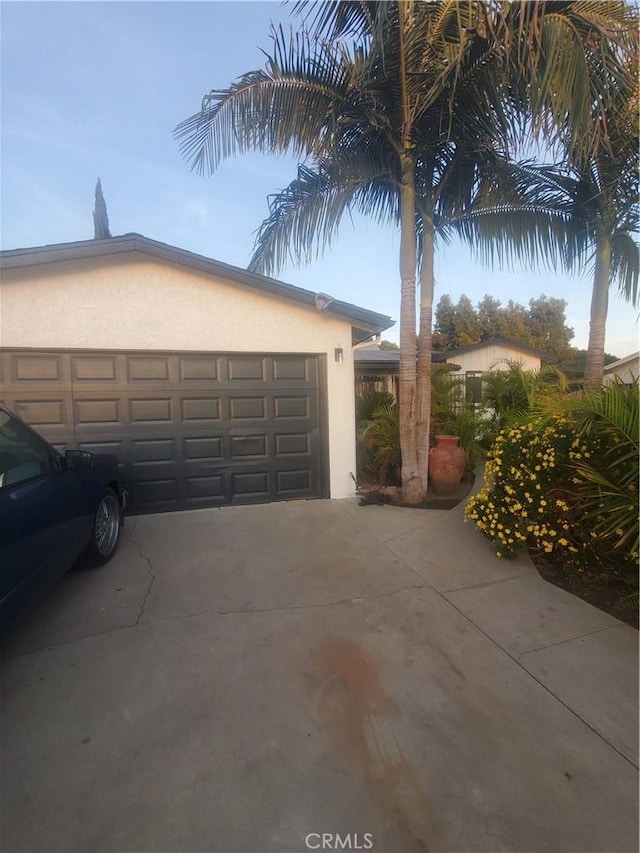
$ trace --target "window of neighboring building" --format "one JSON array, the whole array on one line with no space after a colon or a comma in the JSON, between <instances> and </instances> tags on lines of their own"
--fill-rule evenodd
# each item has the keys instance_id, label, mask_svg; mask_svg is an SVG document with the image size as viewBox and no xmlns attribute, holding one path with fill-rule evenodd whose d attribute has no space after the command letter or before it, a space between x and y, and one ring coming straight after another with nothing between
<instances>
[{"instance_id":1,"label":"window of neighboring building","mask_svg":"<svg viewBox=\"0 0 640 853\"><path fill-rule=\"evenodd\" d=\"M482 371L467 371L465 375L465 394L467 401L475 406L479 406L482 399Z\"/></svg>"}]
</instances>

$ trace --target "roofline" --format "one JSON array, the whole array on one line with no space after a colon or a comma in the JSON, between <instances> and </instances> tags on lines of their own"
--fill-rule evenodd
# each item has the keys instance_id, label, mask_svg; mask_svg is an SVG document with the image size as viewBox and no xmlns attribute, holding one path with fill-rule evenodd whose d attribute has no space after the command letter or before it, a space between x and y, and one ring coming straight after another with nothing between
<instances>
[{"instance_id":1,"label":"roofline","mask_svg":"<svg viewBox=\"0 0 640 853\"><path fill-rule=\"evenodd\" d=\"M607 372L617 367L619 367L631 362L637 361L640 357L640 351L637 351L621 358L604 366L604 372Z\"/></svg>"},{"instance_id":2,"label":"roofline","mask_svg":"<svg viewBox=\"0 0 640 853\"><path fill-rule=\"evenodd\" d=\"M508 338L499 336L486 339L477 343L468 345L451 350L445 351L441 353L445 358L453 357L488 346L495 345L505 345L531 355L537 356L546 361L556 361L551 354Z\"/></svg>"},{"instance_id":3,"label":"roofline","mask_svg":"<svg viewBox=\"0 0 640 853\"><path fill-rule=\"evenodd\" d=\"M354 368L367 368L383 370L393 370L397 371L399 368L399 358L394 360L388 359L376 359L378 360L369 359L355 358L355 354L363 350L354 349ZM432 364L441 366L455 370L460 370L461 366L451 362L447 362L443 359L439 357L443 353L432 352Z\"/></svg>"},{"instance_id":4,"label":"roofline","mask_svg":"<svg viewBox=\"0 0 640 853\"><path fill-rule=\"evenodd\" d=\"M0 251L0 270L16 269L53 263L83 260L117 255L137 251L155 258L212 275L222 276L245 286L283 298L314 307L317 293L234 266L133 233L99 240L88 240ZM326 312L350 319L353 325L367 337L390 328L396 323L389 317L334 298L326 308Z\"/></svg>"}]
</instances>

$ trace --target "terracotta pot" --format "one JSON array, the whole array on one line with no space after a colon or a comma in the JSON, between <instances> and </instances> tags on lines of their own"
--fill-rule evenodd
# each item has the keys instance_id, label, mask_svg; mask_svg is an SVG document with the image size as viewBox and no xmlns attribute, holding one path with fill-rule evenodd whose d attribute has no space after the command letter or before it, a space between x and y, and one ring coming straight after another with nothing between
<instances>
[{"instance_id":1,"label":"terracotta pot","mask_svg":"<svg viewBox=\"0 0 640 853\"><path fill-rule=\"evenodd\" d=\"M436 446L430 450L429 459L429 480L434 493L440 495L449 495L454 494L464 474L466 459L464 450L458 446L459 437L454 435L436 435Z\"/></svg>"}]
</instances>

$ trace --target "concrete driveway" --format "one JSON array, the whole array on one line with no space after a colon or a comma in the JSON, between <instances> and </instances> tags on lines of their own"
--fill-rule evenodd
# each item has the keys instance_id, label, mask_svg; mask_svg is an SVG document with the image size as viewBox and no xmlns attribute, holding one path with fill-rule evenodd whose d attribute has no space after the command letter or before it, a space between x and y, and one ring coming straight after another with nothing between
<instances>
[{"instance_id":1,"label":"concrete driveway","mask_svg":"<svg viewBox=\"0 0 640 853\"><path fill-rule=\"evenodd\" d=\"M510 562L495 558L487 542L462 520L462 508L447 512L357 506L356 502L315 501L130 518L117 557L102 571L72 571L5 641L3 663L2 851L295 851L339 849L391 851L638 851L638 731L637 632L540 579L528 559Z\"/></svg>"}]
</instances>

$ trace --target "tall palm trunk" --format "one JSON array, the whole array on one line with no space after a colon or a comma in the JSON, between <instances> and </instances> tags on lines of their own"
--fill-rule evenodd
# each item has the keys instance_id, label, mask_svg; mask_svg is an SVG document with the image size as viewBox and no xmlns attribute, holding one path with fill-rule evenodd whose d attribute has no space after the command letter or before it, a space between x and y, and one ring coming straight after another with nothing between
<instances>
[{"instance_id":1,"label":"tall palm trunk","mask_svg":"<svg viewBox=\"0 0 640 853\"><path fill-rule=\"evenodd\" d=\"M594 281L591 304L589 340L585 368L585 381L590 386L602 384L604 377L605 332L608 307L608 300L611 260L611 243L605 232L601 229L596 238L596 259Z\"/></svg>"},{"instance_id":2,"label":"tall palm trunk","mask_svg":"<svg viewBox=\"0 0 640 853\"><path fill-rule=\"evenodd\" d=\"M419 474L423 490L427 491L429 459L429 439L431 404L432 327L433 298L434 288L434 236L433 219L431 215L422 215L423 237L420 282L420 302L417 377L417 453Z\"/></svg>"},{"instance_id":3,"label":"tall palm trunk","mask_svg":"<svg viewBox=\"0 0 640 853\"><path fill-rule=\"evenodd\" d=\"M401 233L399 262L401 282L399 386L400 441L402 460L402 499L408 503L418 503L425 497L418 468L416 418L416 377L417 373L416 364L417 349L416 342L416 257L415 206L415 162L411 154L403 154L401 158L402 179L401 188Z\"/></svg>"}]
</instances>

